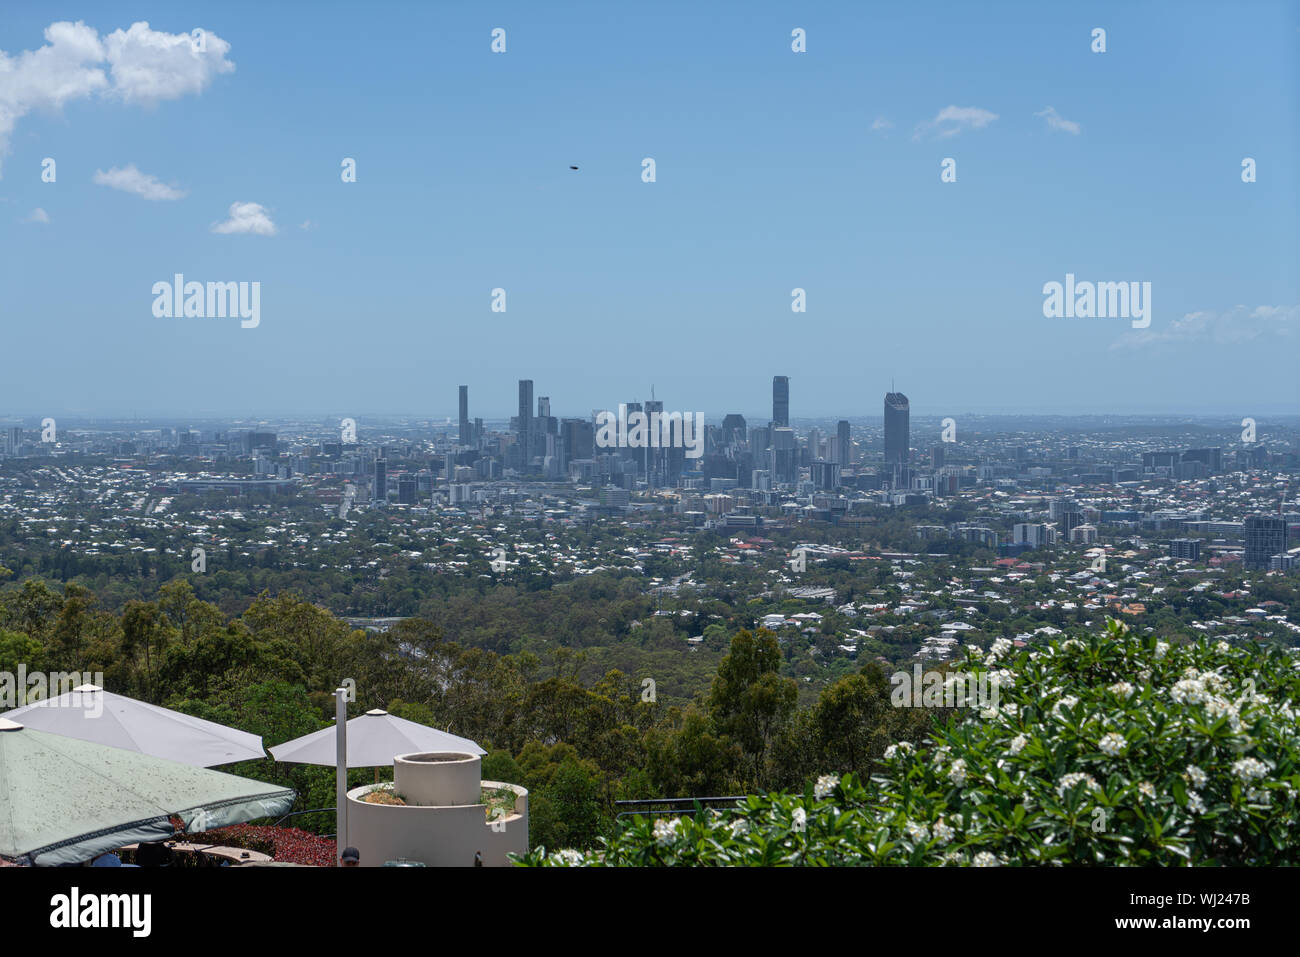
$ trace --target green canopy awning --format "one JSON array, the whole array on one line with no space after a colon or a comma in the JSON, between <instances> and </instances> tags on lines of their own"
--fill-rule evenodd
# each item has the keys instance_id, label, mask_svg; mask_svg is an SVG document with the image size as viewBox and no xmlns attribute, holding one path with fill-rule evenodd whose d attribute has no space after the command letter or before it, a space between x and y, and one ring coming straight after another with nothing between
<instances>
[{"instance_id":1,"label":"green canopy awning","mask_svg":"<svg viewBox=\"0 0 1300 957\"><path fill-rule=\"evenodd\" d=\"M0 718L0 855L12 858L27 857L38 866L82 862L127 843L159 840L173 835L169 816L178 816L190 830L205 830L287 813L296 795L291 789L131 751L34 730Z\"/></svg>"}]
</instances>

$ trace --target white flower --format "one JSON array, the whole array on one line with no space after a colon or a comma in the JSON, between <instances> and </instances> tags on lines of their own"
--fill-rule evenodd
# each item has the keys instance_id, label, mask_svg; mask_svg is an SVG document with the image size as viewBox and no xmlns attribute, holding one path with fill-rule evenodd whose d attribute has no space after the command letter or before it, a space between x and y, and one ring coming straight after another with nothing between
<instances>
[{"instance_id":1,"label":"white flower","mask_svg":"<svg viewBox=\"0 0 1300 957\"><path fill-rule=\"evenodd\" d=\"M994 854L986 852L979 852L975 857L972 866L977 867L993 867L1000 866L1000 862Z\"/></svg>"},{"instance_id":2,"label":"white flower","mask_svg":"<svg viewBox=\"0 0 1300 957\"><path fill-rule=\"evenodd\" d=\"M1263 777L1267 772L1267 765L1255 758L1249 757L1238 761L1232 765L1232 770L1242 781L1247 782Z\"/></svg>"},{"instance_id":3,"label":"white flower","mask_svg":"<svg viewBox=\"0 0 1300 957\"><path fill-rule=\"evenodd\" d=\"M1010 743L1010 753L1014 755L1019 753L1027 745L1027 739L1025 735L1019 733Z\"/></svg>"},{"instance_id":4,"label":"white flower","mask_svg":"<svg viewBox=\"0 0 1300 957\"><path fill-rule=\"evenodd\" d=\"M1121 735L1112 732L1107 734L1102 737L1098 744L1099 749L1108 756L1115 757L1122 753L1128 744Z\"/></svg>"},{"instance_id":5,"label":"white flower","mask_svg":"<svg viewBox=\"0 0 1300 957\"><path fill-rule=\"evenodd\" d=\"M662 846L670 844L676 839L681 822L680 818L665 819L661 817L655 821L653 828L653 835L657 843Z\"/></svg>"},{"instance_id":6,"label":"white flower","mask_svg":"<svg viewBox=\"0 0 1300 957\"><path fill-rule=\"evenodd\" d=\"M968 654L971 658L978 659L982 658L984 651L977 646L971 645L966 648ZM1297 666L1300 666L1300 662L1297 662Z\"/></svg>"},{"instance_id":7,"label":"white flower","mask_svg":"<svg viewBox=\"0 0 1300 957\"><path fill-rule=\"evenodd\" d=\"M885 760L893 760L898 754L910 755L915 752L915 748L910 742L902 741L887 747L884 753Z\"/></svg>"},{"instance_id":8,"label":"white flower","mask_svg":"<svg viewBox=\"0 0 1300 957\"><path fill-rule=\"evenodd\" d=\"M1270 804L1270 795L1267 790L1260 788L1252 788L1246 793L1247 800L1254 803L1266 805Z\"/></svg>"},{"instance_id":9,"label":"white flower","mask_svg":"<svg viewBox=\"0 0 1300 957\"><path fill-rule=\"evenodd\" d=\"M1191 812L1198 814L1203 814L1207 810L1199 793L1195 791L1188 791L1188 807Z\"/></svg>"},{"instance_id":10,"label":"white flower","mask_svg":"<svg viewBox=\"0 0 1300 957\"><path fill-rule=\"evenodd\" d=\"M583 864L584 860L583 855L580 851L572 849L561 849L551 854L550 857L561 862L566 866L579 866Z\"/></svg>"},{"instance_id":11,"label":"white flower","mask_svg":"<svg viewBox=\"0 0 1300 957\"><path fill-rule=\"evenodd\" d=\"M1058 794L1062 797L1071 789L1080 784L1084 784L1088 790L1096 790L1098 786L1096 781L1091 775L1081 772L1074 772L1064 775L1057 784Z\"/></svg>"},{"instance_id":12,"label":"white flower","mask_svg":"<svg viewBox=\"0 0 1300 957\"><path fill-rule=\"evenodd\" d=\"M839 783L839 778L835 775L823 775L818 778L814 790L814 794L817 799L822 799L830 795Z\"/></svg>"},{"instance_id":13,"label":"white flower","mask_svg":"<svg viewBox=\"0 0 1300 957\"><path fill-rule=\"evenodd\" d=\"M1151 671L1148 669L1142 669L1137 675L1142 682L1149 682L1151 678Z\"/></svg>"},{"instance_id":14,"label":"white flower","mask_svg":"<svg viewBox=\"0 0 1300 957\"><path fill-rule=\"evenodd\" d=\"M732 822L730 826L730 831L732 838L739 838L748 834L750 830L749 822L745 819L741 818Z\"/></svg>"},{"instance_id":15,"label":"white flower","mask_svg":"<svg viewBox=\"0 0 1300 957\"><path fill-rule=\"evenodd\" d=\"M1150 782L1144 781L1138 784L1137 787L1138 791L1148 798L1155 798L1155 790L1153 785Z\"/></svg>"},{"instance_id":16,"label":"white flower","mask_svg":"<svg viewBox=\"0 0 1300 957\"><path fill-rule=\"evenodd\" d=\"M992 643L986 660L988 664L994 663L997 659L1011 651L1013 646L1011 640L1004 637L999 637Z\"/></svg>"},{"instance_id":17,"label":"white flower","mask_svg":"<svg viewBox=\"0 0 1300 957\"><path fill-rule=\"evenodd\" d=\"M1085 646L1081 640L1074 638L1069 638L1062 642L1060 646L1061 650L1082 650Z\"/></svg>"},{"instance_id":18,"label":"white flower","mask_svg":"<svg viewBox=\"0 0 1300 957\"><path fill-rule=\"evenodd\" d=\"M1207 781L1207 774L1201 769L1194 765L1188 765L1185 774L1195 788L1200 788L1204 787Z\"/></svg>"},{"instance_id":19,"label":"white flower","mask_svg":"<svg viewBox=\"0 0 1300 957\"><path fill-rule=\"evenodd\" d=\"M1135 690L1133 685L1126 681L1121 681L1109 686L1108 690L1116 696L1126 700L1132 696Z\"/></svg>"},{"instance_id":20,"label":"white flower","mask_svg":"<svg viewBox=\"0 0 1300 957\"><path fill-rule=\"evenodd\" d=\"M914 844L921 844L928 843L930 838L928 826L908 820L905 826L905 831Z\"/></svg>"},{"instance_id":21,"label":"white flower","mask_svg":"<svg viewBox=\"0 0 1300 957\"><path fill-rule=\"evenodd\" d=\"M1215 644L1215 650L1222 654L1230 651L1231 647L1227 642L1220 640Z\"/></svg>"},{"instance_id":22,"label":"white flower","mask_svg":"<svg viewBox=\"0 0 1300 957\"><path fill-rule=\"evenodd\" d=\"M807 815L805 809L801 807L796 807L793 812L793 830L801 832L806 829L806 821Z\"/></svg>"},{"instance_id":23,"label":"white flower","mask_svg":"<svg viewBox=\"0 0 1300 957\"><path fill-rule=\"evenodd\" d=\"M936 822L933 829L934 838L939 845L943 846L950 842L955 835L955 830L944 822L940 817Z\"/></svg>"},{"instance_id":24,"label":"white flower","mask_svg":"<svg viewBox=\"0 0 1300 957\"><path fill-rule=\"evenodd\" d=\"M1064 695L1054 706L1051 713L1053 717L1060 717L1061 708L1066 708L1073 709L1078 703L1078 697L1071 695Z\"/></svg>"},{"instance_id":25,"label":"white flower","mask_svg":"<svg viewBox=\"0 0 1300 957\"><path fill-rule=\"evenodd\" d=\"M1155 648L1155 659L1161 659L1165 656L1169 649L1169 644L1166 642L1158 641Z\"/></svg>"},{"instance_id":26,"label":"white flower","mask_svg":"<svg viewBox=\"0 0 1300 957\"><path fill-rule=\"evenodd\" d=\"M948 776L952 783L959 787L964 785L967 779L966 762L962 759L957 759L953 763L948 772Z\"/></svg>"}]
</instances>

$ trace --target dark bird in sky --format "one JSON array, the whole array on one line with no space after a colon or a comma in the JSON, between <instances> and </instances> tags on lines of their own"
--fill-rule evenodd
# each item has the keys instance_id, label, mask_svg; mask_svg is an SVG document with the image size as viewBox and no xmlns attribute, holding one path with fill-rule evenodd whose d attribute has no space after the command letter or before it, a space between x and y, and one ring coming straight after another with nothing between
<instances>
[{"instance_id":1,"label":"dark bird in sky","mask_svg":"<svg viewBox=\"0 0 1300 957\"><path fill-rule=\"evenodd\" d=\"M579 168L578 166L572 165L568 167L572 170L578 170Z\"/></svg>"}]
</instances>

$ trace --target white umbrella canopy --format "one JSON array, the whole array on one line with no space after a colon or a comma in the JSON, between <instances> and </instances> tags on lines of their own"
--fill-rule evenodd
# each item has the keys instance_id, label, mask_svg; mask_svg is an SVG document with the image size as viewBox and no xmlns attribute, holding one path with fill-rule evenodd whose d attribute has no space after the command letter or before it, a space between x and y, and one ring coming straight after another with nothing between
<instances>
[{"instance_id":1,"label":"white umbrella canopy","mask_svg":"<svg viewBox=\"0 0 1300 957\"><path fill-rule=\"evenodd\" d=\"M134 841L156 841L173 835L169 816L178 815L190 831L200 831L282 814L293 805L294 790L145 754L37 730L0 717L0 856L27 859L40 866L87 861L109 850Z\"/></svg>"},{"instance_id":2,"label":"white umbrella canopy","mask_svg":"<svg viewBox=\"0 0 1300 957\"><path fill-rule=\"evenodd\" d=\"M483 756L487 753L473 741L394 716L383 710L375 709L346 722L347 764L349 768L392 766L395 756L414 752L457 751ZM336 766L336 727L329 727L270 748L275 761Z\"/></svg>"},{"instance_id":3,"label":"white umbrella canopy","mask_svg":"<svg viewBox=\"0 0 1300 957\"><path fill-rule=\"evenodd\" d=\"M85 684L63 694L5 712L0 717L20 722L28 728L159 757L196 767L207 767L247 760L264 758L266 754L259 736L106 691L94 684Z\"/></svg>"}]
</instances>

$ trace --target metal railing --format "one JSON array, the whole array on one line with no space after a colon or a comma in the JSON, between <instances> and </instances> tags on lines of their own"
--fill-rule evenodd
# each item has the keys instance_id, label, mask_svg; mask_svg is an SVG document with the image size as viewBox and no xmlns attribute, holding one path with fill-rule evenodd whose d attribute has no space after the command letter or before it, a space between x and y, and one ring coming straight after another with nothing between
<instances>
[{"instance_id":1,"label":"metal railing","mask_svg":"<svg viewBox=\"0 0 1300 957\"><path fill-rule=\"evenodd\" d=\"M746 800L746 794L732 796L714 796L621 800L613 802L617 808L628 808L616 813L616 820L639 815L644 816L651 816L667 814L678 815L695 815L697 806L701 809L732 804Z\"/></svg>"},{"instance_id":2,"label":"metal railing","mask_svg":"<svg viewBox=\"0 0 1300 957\"><path fill-rule=\"evenodd\" d=\"M289 813L278 819L270 826L275 827L279 827L283 821L297 816L316 813L320 813L337 814L337 808L333 806L325 808L302 810ZM337 834L326 834L320 836L328 838L335 838Z\"/></svg>"}]
</instances>

